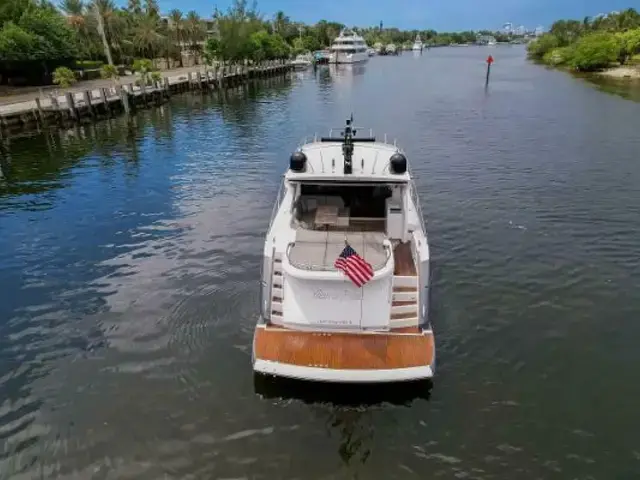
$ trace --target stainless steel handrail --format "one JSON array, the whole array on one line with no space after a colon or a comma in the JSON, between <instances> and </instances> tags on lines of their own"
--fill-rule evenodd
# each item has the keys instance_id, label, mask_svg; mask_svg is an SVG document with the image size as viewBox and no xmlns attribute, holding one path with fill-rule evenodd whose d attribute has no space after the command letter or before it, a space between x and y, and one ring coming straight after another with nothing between
<instances>
[{"instance_id":1,"label":"stainless steel handrail","mask_svg":"<svg viewBox=\"0 0 640 480\"><path fill-rule=\"evenodd\" d=\"M287 245L286 254L287 258L290 264L296 268L303 270L310 271L326 272L331 271L338 271L332 264L331 266L319 265L302 264L298 262L292 261L290 254L291 249L295 244L295 242L292 242ZM386 256L385 260L386 261L371 265L374 271L381 269L387 265L392 255L391 249L387 245L383 245L384 250L385 248Z\"/></svg>"}]
</instances>

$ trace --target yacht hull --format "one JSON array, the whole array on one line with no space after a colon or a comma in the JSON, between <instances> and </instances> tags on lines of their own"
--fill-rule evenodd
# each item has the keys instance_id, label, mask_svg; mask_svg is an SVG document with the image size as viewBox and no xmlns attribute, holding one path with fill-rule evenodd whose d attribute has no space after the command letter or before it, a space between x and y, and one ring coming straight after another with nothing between
<instances>
[{"instance_id":1,"label":"yacht hull","mask_svg":"<svg viewBox=\"0 0 640 480\"><path fill-rule=\"evenodd\" d=\"M330 55L329 63L338 64L352 64L364 62L368 60L369 56L367 52L348 54L339 52L335 52Z\"/></svg>"},{"instance_id":2,"label":"yacht hull","mask_svg":"<svg viewBox=\"0 0 640 480\"><path fill-rule=\"evenodd\" d=\"M357 333L300 331L264 325L256 327L253 345L253 366L255 373L302 380L341 383L383 383L424 380L433 378L435 368L435 350L432 330L421 330L417 328L382 332L361 332Z\"/></svg>"}]
</instances>

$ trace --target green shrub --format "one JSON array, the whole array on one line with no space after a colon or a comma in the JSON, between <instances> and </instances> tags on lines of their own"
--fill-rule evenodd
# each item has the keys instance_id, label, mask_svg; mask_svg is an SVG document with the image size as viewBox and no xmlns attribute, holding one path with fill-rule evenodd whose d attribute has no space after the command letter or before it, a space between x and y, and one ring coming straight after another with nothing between
<instances>
[{"instance_id":1,"label":"green shrub","mask_svg":"<svg viewBox=\"0 0 640 480\"><path fill-rule=\"evenodd\" d=\"M555 35L547 33L543 35L536 40L532 41L527 47L528 54L530 58L537 60L543 60L544 56L550 52L554 49L560 47L560 43L558 39Z\"/></svg>"},{"instance_id":2,"label":"green shrub","mask_svg":"<svg viewBox=\"0 0 640 480\"><path fill-rule=\"evenodd\" d=\"M133 64L133 68L140 76L141 83L144 83L146 86L149 82L151 73L154 70L152 61L148 59L136 59Z\"/></svg>"},{"instance_id":3,"label":"green shrub","mask_svg":"<svg viewBox=\"0 0 640 480\"><path fill-rule=\"evenodd\" d=\"M145 74L151 72L153 69L153 64L151 60L147 59L136 59L133 64L133 70L141 74Z\"/></svg>"},{"instance_id":4,"label":"green shrub","mask_svg":"<svg viewBox=\"0 0 640 480\"><path fill-rule=\"evenodd\" d=\"M567 47L556 48L546 53L543 58L543 62L548 65L553 66L560 66L565 65L571 61L573 54L573 47L569 46Z\"/></svg>"},{"instance_id":5,"label":"green shrub","mask_svg":"<svg viewBox=\"0 0 640 480\"><path fill-rule=\"evenodd\" d=\"M104 64L105 63L101 61L87 60L80 60L75 62L76 66L76 68L87 69L85 70L97 69L101 68Z\"/></svg>"},{"instance_id":6,"label":"green shrub","mask_svg":"<svg viewBox=\"0 0 640 480\"><path fill-rule=\"evenodd\" d=\"M61 87L66 88L70 87L77 82L77 78L72 70L66 67L59 67L54 70L53 76L53 82Z\"/></svg>"},{"instance_id":7,"label":"green shrub","mask_svg":"<svg viewBox=\"0 0 640 480\"><path fill-rule=\"evenodd\" d=\"M615 34L606 32L588 35L580 38L575 45L573 53L568 63L572 67L580 71L594 71L606 68L612 63L617 61L620 51L620 43Z\"/></svg>"},{"instance_id":8,"label":"green shrub","mask_svg":"<svg viewBox=\"0 0 640 480\"><path fill-rule=\"evenodd\" d=\"M118 69L114 65L110 65L106 64L108 65L103 65L100 70L100 74L103 79L113 79L114 81L119 77L118 73Z\"/></svg>"}]
</instances>

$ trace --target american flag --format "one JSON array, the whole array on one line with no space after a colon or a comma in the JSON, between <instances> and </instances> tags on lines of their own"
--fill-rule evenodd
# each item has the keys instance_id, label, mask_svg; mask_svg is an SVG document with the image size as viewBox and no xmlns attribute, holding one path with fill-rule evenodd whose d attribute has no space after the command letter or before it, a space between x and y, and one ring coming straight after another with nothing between
<instances>
[{"instance_id":1,"label":"american flag","mask_svg":"<svg viewBox=\"0 0 640 480\"><path fill-rule=\"evenodd\" d=\"M345 274L356 286L361 287L369 281L373 276L373 270L372 266L359 256L351 246L347 244L335 262L334 266Z\"/></svg>"}]
</instances>

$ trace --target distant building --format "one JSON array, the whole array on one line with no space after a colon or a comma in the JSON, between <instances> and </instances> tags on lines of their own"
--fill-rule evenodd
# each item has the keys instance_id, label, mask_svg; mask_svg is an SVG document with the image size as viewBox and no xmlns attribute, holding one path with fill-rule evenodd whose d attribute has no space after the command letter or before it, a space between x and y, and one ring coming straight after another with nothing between
<instances>
[{"instance_id":1,"label":"distant building","mask_svg":"<svg viewBox=\"0 0 640 480\"><path fill-rule=\"evenodd\" d=\"M541 26L537 26L534 32L534 34L537 38L538 37L542 36L544 32L544 28Z\"/></svg>"}]
</instances>

